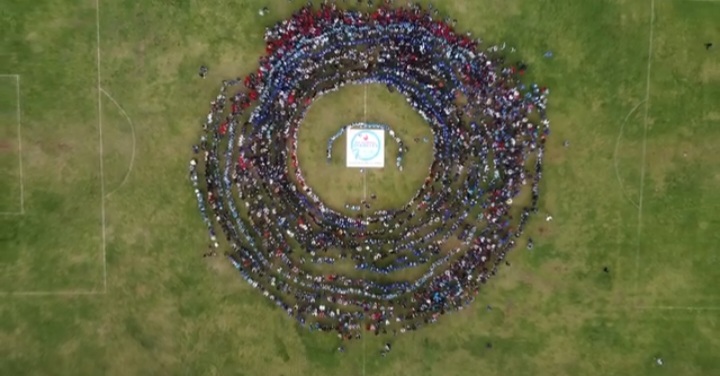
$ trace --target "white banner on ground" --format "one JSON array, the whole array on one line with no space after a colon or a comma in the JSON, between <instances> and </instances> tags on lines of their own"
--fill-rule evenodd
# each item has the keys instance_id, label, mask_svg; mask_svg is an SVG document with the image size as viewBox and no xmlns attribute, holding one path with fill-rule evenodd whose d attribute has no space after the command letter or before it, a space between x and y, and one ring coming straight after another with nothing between
<instances>
[{"instance_id":1,"label":"white banner on ground","mask_svg":"<svg viewBox=\"0 0 720 376\"><path fill-rule=\"evenodd\" d=\"M347 140L346 155L346 166L350 168L383 168L385 157L385 131L381 129L373 129L351 128L346 133Z\"/></svg>"}]
</instances>

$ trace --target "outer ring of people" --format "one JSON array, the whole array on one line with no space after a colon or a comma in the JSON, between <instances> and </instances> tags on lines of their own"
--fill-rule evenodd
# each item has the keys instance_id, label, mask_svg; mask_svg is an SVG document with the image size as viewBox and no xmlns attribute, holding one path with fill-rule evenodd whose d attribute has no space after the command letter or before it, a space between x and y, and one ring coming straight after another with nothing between
<instances>
[{"instance_id":1,"label":"outer ring of people","mask_svg":"<svg viewBox=\"0 0 720 376\"><path fill-rule=\"evenodd\" d=\"M367 333L406 333L435 322L443 315L466 308L505 261L532 214L537 212L545 142L551 127L546 115L548 88L521 82L528 65L508 62L505 46L488 46L468 33L456 32L451 22L434 18L432 10L415 5L395 8L387 4L366 11L342 9L334 4L301 8L288 18L265 30L266 50L256 71L244 77L224 81L201 126L203 130L188 171L200 213L209 236L208 257L221 249L243 278L272 302L307 329L334 332L344 341L356 340ZM373 192L360 203L347 203L351 211L328 207L306 182L298 161L297 135L306 113L316 99L350 85L380 84L404 96L433 131L433 162L422 185L405 205L388 211L374 207L381 192ZM398 158L407 152L407 144L399 144ZM363 119L347 119L347 123L359 122Z\"/></svg>"}]
</instances>

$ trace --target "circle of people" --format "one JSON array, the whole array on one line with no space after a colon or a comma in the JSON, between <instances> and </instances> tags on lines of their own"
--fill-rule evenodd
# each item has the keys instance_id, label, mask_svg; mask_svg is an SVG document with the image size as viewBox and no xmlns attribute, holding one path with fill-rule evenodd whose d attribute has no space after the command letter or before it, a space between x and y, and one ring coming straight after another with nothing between
<instances>
[{"instance_id":1,"label":"circle of people","mask_svg":"<svg viewBox=\"0 0 720 376\"><path fill-rule=\"evenodd\" d=\"M545 141L550 132L545 110L549 90L534 84L526 86L519 80L527 65L506 62L503 46L481 47L484 42L454 31L452 23L433 18L432 12L417 5L395 8L386 4L368 11L342 9L331 3L318 8L307 6L265 31L266 52L259 60L259 69L243 78L225 80L202 126L203 131L188 172L210 240L208 255L214 255L220 246L244 279L303 326L311 330L334 331L343 341L361 338L366 333L405 333L438 321L442 315L465 308L475 299L482 285L495 274L537 207ZM394 210L365 210L347 215L325 205L305 182L297 157L297 131L312 101L347 85L384 84L389 90L401 93L432 129L434 158L424 182L407 204ZM531 195L527 205L512 211L513 201L522 191Z\"/></svg>"}]
</instances>

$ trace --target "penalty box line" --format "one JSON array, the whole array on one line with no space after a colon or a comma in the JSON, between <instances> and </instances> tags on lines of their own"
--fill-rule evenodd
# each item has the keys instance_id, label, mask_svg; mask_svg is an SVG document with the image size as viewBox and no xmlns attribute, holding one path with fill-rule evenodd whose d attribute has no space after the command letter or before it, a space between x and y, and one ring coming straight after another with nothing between
<instances>
[{"instance_id":1,"label":"penalty box line","mask_svg":"<svg viewBox=\"0 0 720 376\"><path fill-rule=\"evenodd\" d=\"M11 291L4 291L0 292L0 296L10 297L8 296L19 297L57 296L86 296L99 295L103 295L106 293L103 291L81 290L62 290L60 291L19 291L15 292Z\"/></svg>"},{"instance_id":2,"label":"penalty box line","mask_svg":"<svg viewBox=\"0 0 720 376\"><path fill-rule=\"evenodd\" d=\"M637 310L654 311L693 311L697 312L708 311L720 311L720 306L691 306L649 305L645 306L636 304L640 294L639 287L640 257L642 234L642 210L644 195L644 182L646 162L647 126L650 103L651 87L651 71L653 52L653 38L655 23L655 0L650 0L650 25L648 51L648 60L646 74L646 94L643 101L645 105L643 124L643 133L640 189L638 205L637 247L635 256L635 283L633 295L636 302L633 308ZM683 0L689 3L711 3L720 4L720 0Z\"/></svg>"},{"instance_id":3,"label":"penalty box line","mask_svg":"<svg viewBox=\"0 0 720 376\"><path fill-rule=\"evenodd\" d=\"M99 159L100 177L101 193L100 197L101 225L101 245L103 268L103 286L102 290L71 290L49 291L0 291L0 296L32 297L47 296L82 296L103 295L107 294L107 268L106 245L106 230L105 197L104 163L103 159L104 151L102 128L102 95L103 91L101 87L101 53L100 44L101 40L100 35L100 1L96 0L96 38L97 74L96 78L97 82L97 98L99 149ZM19 85L19 75L11 75L16 77ZM18 87L18 96L19 94L19 86Z\"/></svg>"},{"instance_id":4,"label":"penalty box line","mask_svg":"<svg viewBox=\"0 0 720 376\"><path fill-rule=\"evenodd\" d=\"M656 306L639 306L634 309L641 310L664 311L694 311L698 312L709 311L720 311L720 306L669 306L660 305Z\"/></svg>"},{"instance_id":5,"label":"penalty box line","mask_svg":"<svg viewBox=\"0 0 720 376\"><path fill-rule=\"evenodd\" d=\"M97 104L98 120L99 150L99 167L101 191L100 199L101 221L101 244L103 268L103 294L107 293L107 267L106 244L106 225L105 196L104 161L104 151L102 127L102 95L103 91L101 87L101 46L100 23L100 0L95 0L96 8L96 42L97 64Z\"/></svg>"},{"instance_id":6,"label":"penalty box line","mask_svg":"<svg viewBox=\"0 0 720 376\"><path fill-rule=\"evenodd\" d=\"M21 133L22 125L20 87L21 86L19 74L0 74L0 78L14 78L16 86L16 113L17 141L18 163L20 194L20 211L15 212L5 211L0 213L1 216L19 216L25 214L24 203L24 176L22 160L22 137Z\"/></svg>"},{"instance_id":7,"label":"penalty box line","mask_svg":"<svg viewBox=\"0 0 720 376\"><path fill-rule=\"evenodd\" d=\"M635 255L635 279L633 292L637 295L639 291L640 257L642 241L643 207L645 171L646 165L647 140L648 118L650 105L651 85L651 72L653 52L653 43L655 16L655 0L650 0L650 19L649 32L648 55L648 59L646 71L646 86L644 102L645 106L644 111L643 127L642 148L640 183L638 202L637 245ZM637 306L637 297L635 304Z\"/></svg>"}]
</instances>

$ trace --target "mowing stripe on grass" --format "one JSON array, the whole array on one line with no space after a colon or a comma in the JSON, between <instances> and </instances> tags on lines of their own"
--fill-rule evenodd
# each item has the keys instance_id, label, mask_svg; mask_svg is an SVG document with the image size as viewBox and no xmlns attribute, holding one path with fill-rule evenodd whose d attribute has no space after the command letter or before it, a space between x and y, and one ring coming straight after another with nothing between
<instances>
[{"instance_id":1,"label":"mowing stripe on grass","mask_svg":"<svg viewBox=\"0 0 720 376\"><path fill-rule=\"evenodd\" d=\"M643 127L642 155L641 160L640 187L638 203L638 214L637 239L635 281L634 291L637 296L638 292L639 274L640 253L642 229L642 218L643 196L646 161L647 139L647 125L650 103L650 85L653 44L653 34L655 18L654 16L655 10L655 0L650 0L650 25L648 49L648 58L646 78L646 90L644 102L645 104Z\"/></svg>"},{"instance_id":2,"label":"mowing stripe on grass","mask_svg":"<svg viewBox=\"0 0 720 376\"><path fill-rule=\"evenodd\" d=\"M21 114L20 82L20 74L0 74L0 78L15 78L16 88L16 118L18 153L20 197L20 212L0 212L0 215L24 215L25 212L24 207L24 181L23 172L22 155Z\"/></svg>"}]
</instances>

